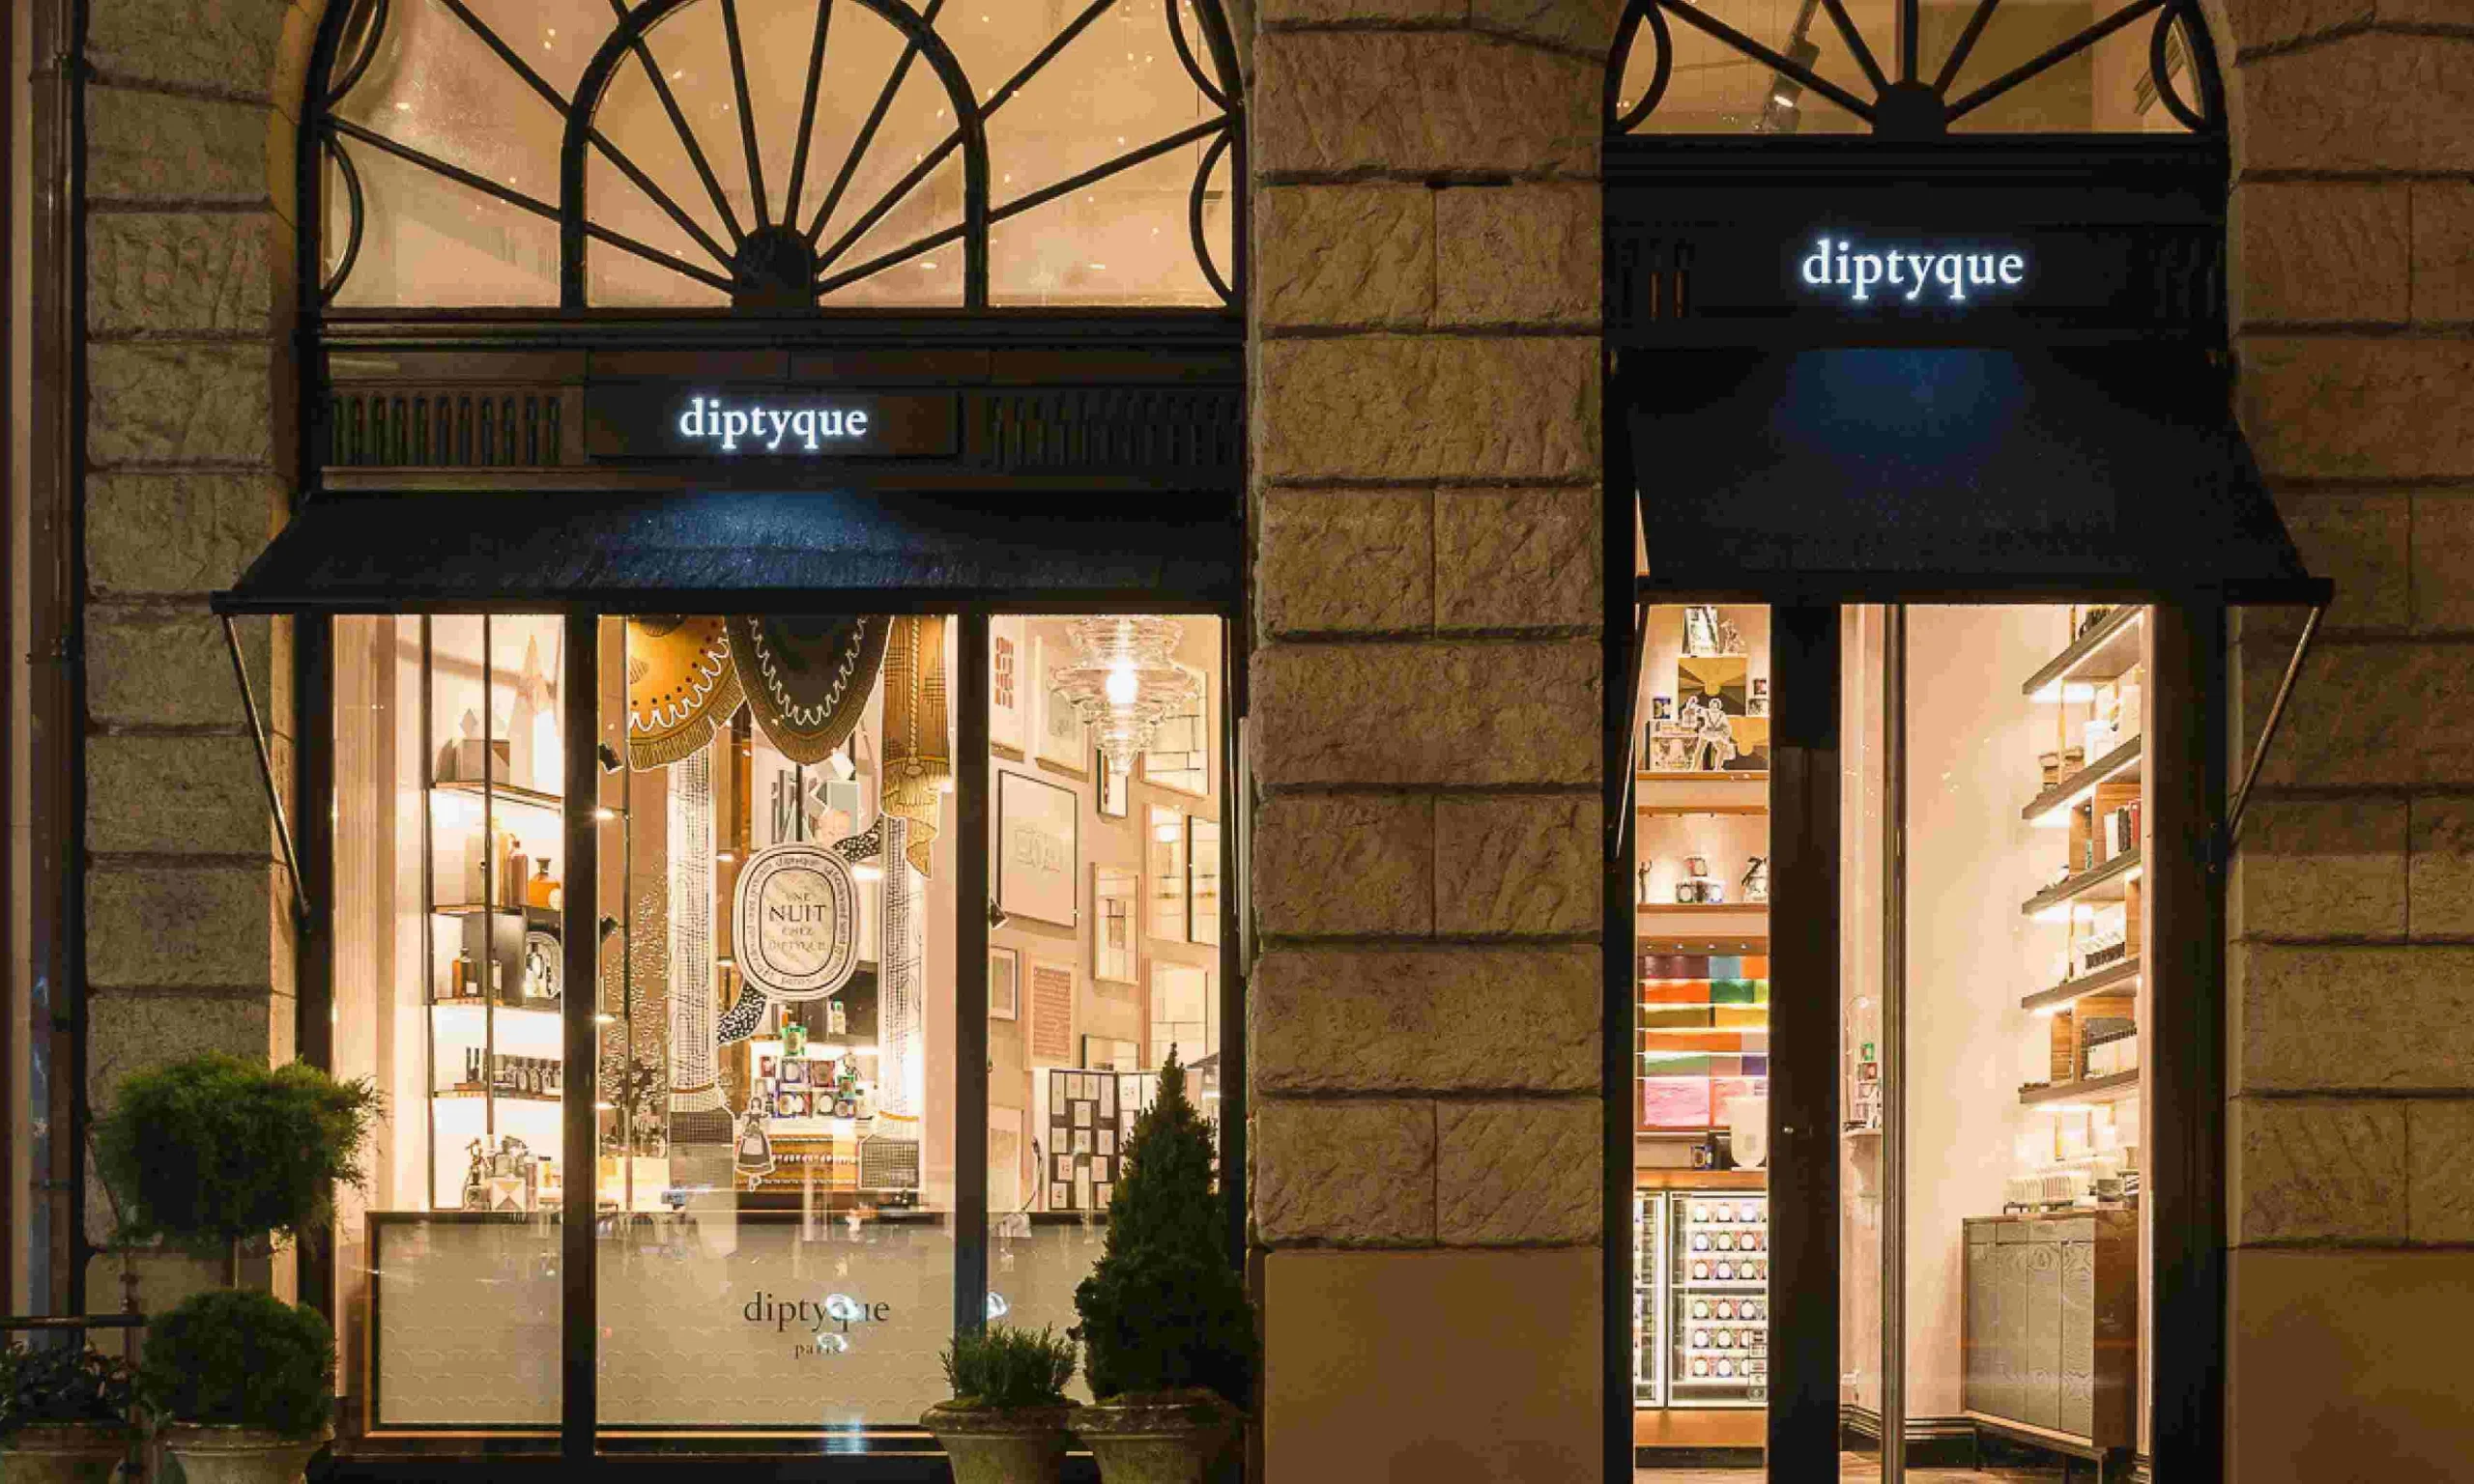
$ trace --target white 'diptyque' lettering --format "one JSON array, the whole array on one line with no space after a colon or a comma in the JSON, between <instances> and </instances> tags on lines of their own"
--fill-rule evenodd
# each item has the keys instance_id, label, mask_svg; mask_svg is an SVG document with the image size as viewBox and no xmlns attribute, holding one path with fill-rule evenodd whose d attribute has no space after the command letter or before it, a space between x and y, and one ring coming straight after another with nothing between
<instances>
[{"instance_id":1,"label":"white 'diptyque' lettering","mask_svg":"<svg viewBox=\"0 0 2474 1484\"><path fill-rule=\"evenodd\" d=\"M1815 289L1847 288L1850 302L1868 303L1877 285L1908 302L1917 302L1930 289L1954 304L1967 302L1970 289L2016 288L2026 281L2028 263L2020 252L1895 248L1866 249L1850 240L1822 237L1798 266L1803 285Z\"/></svg>"},{"instance_id":2,"label":"white 'diptyque' lettering","mask_svg":"<svg viewBox=\"0 0 2474 1484\"><path fill-rule=\"evenodd\" d=\"M820 406L789 409L765 407L755 402L742 407L728 407L722 398L696 396L677 419L679 433L688 439L717 441L721 452L740 452L740 440L766 452L779 452L786 439L806 452L820 451L824 442L861 438L868 433L871 418L867 411Z\"/></svg>"}]
</instances>

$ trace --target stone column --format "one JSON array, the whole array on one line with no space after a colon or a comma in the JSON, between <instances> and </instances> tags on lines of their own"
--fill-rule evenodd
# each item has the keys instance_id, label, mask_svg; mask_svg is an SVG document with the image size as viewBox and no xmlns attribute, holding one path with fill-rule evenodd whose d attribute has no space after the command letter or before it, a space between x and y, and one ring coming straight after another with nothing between
<instances>
[{"instance_id":1,"label":"stone column","mask_svg":"<svg viewBox=\"0 0 2474 1484\"><path fill-rule=\"evenodd\" d=\"M269 0L97 0L91 9L86 97L88 414L85 442L86 973L90 1006L88 1099L101 1109L129 1070L208 1049L285 1061L295 1039L289 895L232 669L206 593L232 581L282 523L291 452L292 137L315 14ZM292 740L287 633L257 618L242 623L254 685L287 772ZM148 1264L146 1304L152 1310L220 1273L166 1261ZM117 1258L100 1258L89 1275L90 1308L118 1307ZM110 1209L100 1188L89 1188L89 1238L107 1240Z\"/></svg>"},{"instance_id":2,"label":"stone column","mask_svg":"<svg viewBox=\"0 0 2474 1484\"><path fill-rule=\"evenodd\" d=\"M1258 788L1253 886L1260 946L1251 980L1252 1230L1266 1317L1263 1477L1386 1478L1406 1466L1435 1477L1557 1481L1595 1476L1600 1450L1600 463L1598 102L1613 6L1466 0L1262 0L1253 53L1253 458L1256 574L1251 735Z\"/></svg>"},{"instance_id":3,"label":"stone column","mask_svg":"<svg viewBox=\"0 0 2474 1484\"><path fill-rule=\"evenodd\" d=\"M2457 0L2232 0L2219 32L2235 101L2234 283L2245 424L2309 562L2338 584L2338 602L2289 709L2232 870L2230 1477L2242 1484L2362 1477L2456 1476L2474 1448L2474 1396L2428 1378L2464 1373L2461 1336L2474 1327L2474 14ZM2289 649L2294 620L2262 613L2240 622L2238 735L2247 757ZM2295 1355L2344 1356L2336 1367L2295 1367Z\"/></svg>"}]
</instances>

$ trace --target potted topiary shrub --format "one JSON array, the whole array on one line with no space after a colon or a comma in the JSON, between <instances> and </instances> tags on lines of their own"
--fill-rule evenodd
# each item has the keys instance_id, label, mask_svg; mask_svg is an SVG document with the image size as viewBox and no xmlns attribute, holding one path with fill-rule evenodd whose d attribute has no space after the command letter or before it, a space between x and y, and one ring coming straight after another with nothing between
<instances>
[{"instance_id":1,"label":"potted topiary shrub","mask_svg":"<svg viewBox=\"0 0 2474 1484\"><path fill-rule=\"evenodd\" d=\"M295 1484L324 1441L331 1418L335 1369L332 1331L321 1315L259 1291L226 1289L196 1294L151 1323L138 1378L138 1392L160 1425L160 1439L190 1484Z\"/></svg>"},{"instance_id":2,"label":"potted topiary shrub","mask_svg":"<svg viewBox=\"0 0 2474 1484\"><path fill-rule=\"evenodd\" d=\"M13 1346L0 1353L0 1478L11 1484L106 1484L131 1448L136 1435L132 1420L132 1377L128 1364L82 1346L61 1345L39 1347Z\"/></svg>"},{"instance_id":3,"label":"potted topiary shrub","mask_svg":"<svg viewBox=\"0 0 2474 1484\"><path fill-rule=\"evenodd\" d=\"M1048 1327L1035 1331L995 1324L982 1333L961 1335L946 1347L941 1358L953 1398L929 1409L921 1419L949 1456L956 1484L1049 1484L1057 1479L1069 1440L1068 1425L1079 1406L1063 1394L1077 1365L1073 1344Z\"/></svg>"},{"instance_id":4,"label":"potted topiary shrub","mask_svg":"<svg viewBox=\"0 0 2474 1484\"><path fill-rule=\"evenodd\" d=\"M1104 1255L1076 1292L1080 1323L1071 1333L1085 1346L1088 1379L1097 1402L1078 1413L1073 1431L1091 1448L1106 1484L1198 1484L1234 1431L1251 1397L1257 1357L1252 1307L1228 1258L1222 1207L1215 1195L1211 1132L1185 1093L1183 1070L1172 1053L1161 1071L1161 1096L1139 1118L1126 1148L1126 1169L1112 1195Z\"/></svg>"}]
</instances>

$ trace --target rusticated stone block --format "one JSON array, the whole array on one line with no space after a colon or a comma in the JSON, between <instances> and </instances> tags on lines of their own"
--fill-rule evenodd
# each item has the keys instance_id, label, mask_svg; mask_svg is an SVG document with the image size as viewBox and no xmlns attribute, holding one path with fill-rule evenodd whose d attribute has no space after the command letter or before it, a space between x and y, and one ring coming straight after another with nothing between
<instances>
[{"instance_id":1,"label":"rusticated stone block","mask_svg":"<svg viewBox=\"0 0 2474 1484\"><path fill-rule=\"evenodd\" d=\"M271 175L267 105L195 98L106 86L91 86L88 90L88 199L97 202L149 202L248 205L269 202Z\"/></svg>"},{"instance_id":2,"label":"rusticated stone block","mask_svg":"<svg viewBox=\"0 0 2474 1484\"><path fill-rule=\"evenodd\" d=\"M1275 644L1253 656L1254 712L1259 729L1258 776L1268 787L1327 784L1467 785L1596 783L1600 763L1598 651L1595 642Z\"/></svg>"},{"instance_id":3,"label":"rusticated stone block","mask_svg":"<svg viewBox=\"0 0 2474 1484\"><path fill-rule=\"evenodd\" d=\"M2463 323L2474 320L2474 185L2459 182L2418 182L2412 186L2411 314L2419 322Z\"/></svg>"},{"instance_id":4,"label":"rusticated stone block","mask_svg":"<svg viewBox=\"0 0 2474 1484\"><path fill-rule=\"evenodd\" d=\"M1252 1133L1256 1238L1266 1245L1422 1246L1433 1244L1435 1228L1435 1105L1422 1100L1316 1100L1268 1099L1257 1106Z\"/></svg>"},{"instance_id":5,"label":"rusticated stone block","mask_svg":"<svg viewBox=\"0 0 2474 1484\"><path fill-rule=\"evenodd\" d=\"M97 214L89 220L88 328L98 336L269 330L275 293L274 254L290 248L288 240L277 247L279 224L271 213L164 214L116 212Z\"/></svg>"},{"instance_id":6,"label":"rusticated stone block","mask_svg":"<svg viewBox=\"0 0 2474 1484\"><path fill-rule=\"evenodd\" d=\"M107 342L91 346L88 456L99 470L146 465L268 466L273 455L271 352L266 344Z\"/></svg>"},{"instance_id":7,"label":"rusticated stone block","mask_svg":"<svg viewBox=\"0 0 2474 1484\"><path fill-rule=\"evenodd\" d=\"M2321 1090L2454 1091L2464 1087L2474 1057L2474 948L2451 946L2313 948L2250 944L2231 950L2237 973L2237 1092Z\"/></svg>"},{"instance_id":8,"label":"rusticated stone block","mask_svg":"<svg viewBox=\"0 0 2474 1484\"><path fill-rule=\"evenodd\" d=\"M2234 1213L2237 1244L2314 1241L2368 1242L2402 1240L2406 1228L2406 1110L2404 1102L2243 1098L2232 1102Z\"/></svg>"},{"instance_id":9,"label":"rusticated stone block","mask_svg":"<svg viewBox=\"0 0 2474 1484\"><path fill-rule=\"evenodd\" d=\"M87 971L95 985L106 987L290 988L288 982L278 984L273 950L274 912L279 910L280 868L267 865L162 866L98 863L87 872Z\"/></svg>"},{"instance_id":10,"label":"rusticated stone block","mask_svg":"<svg viewBox=\"0 0 2474 1484\"><path fill-rule=\"evenodd\" d=\"M2395 799L2352 799L2334 801L2258 801L2246 816L2243 847L2235 858L2231 903L2236 934L2254 939L2403 938L2406 926L2406 805Z\"/></svg>"},{"instance_id":11,"label":"rusticated stone block","mask_svg":"<svg viewBox=\"0 0 2474 1484\"><path fill-rule=\"evenodd\" d=\"M1601 802L1594 795L1511 796L1446 796L1436 803L1436 931L1448 934L1541 934L1585 932L1597 928L1604 907L1600 842Z\"/></svg>"},{"instance_id":12,"label":"rusticated stone block","mask_svg":"<svg viewBox=\"0 0 2474 1484\"><path fill-rule=\"evenodd\" d=\"M1612 46L1618 14L1623 8L1619 0L1468 0L1469 20L1475 29L1520 37L1578 50L1602 59Z\"/></svg>"},{"instance_id":13,"label":"rusticated stone block","mask_svg":"<svg viewBox=\"0 0 2474 1484\"><path fill-rule=\"evenodd\" d=\"M91 476L87 484L87 579L90 590L100 596L201 593L230 585L282 526L280 486L272 474L124 471Z\"/></svg>"},{"instance_id":14,"label":"rusticated stone block","mask_svg":"<svg viewBox=\"0 0 2474 1484\"><path fill-rule=\"evenodd\" d=\"M2440 339L2291 339L2265 335L2245 340L2243 384L2249 408L2245 422L2264 467L2273 474L2298 476L2474 476L2474 419L2459 415L2474 379L2474 341Z\"/></svg>"},{"instance_id":15,"label":"rusticated stone block","mask_svg":"<svg viewBox=\"0 0 2474 1484\"><path fill-rule=\"evenodd\" d=\"M2230 36L2218 29L2218 46L2229 71L2235 47L2256 48L2320 35L2340 28L2367 23L2373 18L2375 0L2228 0L2233 23Z\"/></svg>"},{"instance_id":16,"label":"rusticated stone block","mask_svg":"<svg viewBox=\"0 0 2474 1484\"><path fill-rule=\"evenodd\" d=\"M1340 186L1267 186L1255 194L1254 264L1257 322L1264 328L1423 327L1432 314L1435 293L1434 193L1422 186L1370 184Z\"/></svg>"},{"instance_id":17,"label":"rusticated stone block","mask_svg":"<svg viewBox=\"0 0 2474 1484\"><path fill-rule=\"evenodd\" d=\"M2474 501L2458 493L2447 492L2414 496L2412 502L2412 622L2420 630L2455 633L2474 632L2474 585L2465 580L2474 570Z\"/></svg>"},{"instance_id":18,"label":"rusticated stone block","mask_svg":"<svg viewBox=\"0 0 2474 1484\"><path fill-rule=\"evenodd\" d=\"M269 813L253 742L237 736L96 735L87 742L87 847L94 851L271 856L273 849Z\"/></svg>"},{"instance_id":19,"label":"rusticated stone block","mask_svg":"<svg viewBox=\"0 0 2474 1484\"><path fill-rule=\"evenodd\" d=\"M1594 338L1379 336L1273 340L1258 347L1258 395L1254 414L1260 475L1270 480L1292 482L1336 479L1487 479L1507 476L1589 479L1599 477L1597 351Z\"/></svg>"},{"instance_id":20,"label":"rusticated stone block","mask_svg":"<svg viewBox=\"0 0 2474 1484\"><path fill-rule=\"evenodd\" d=\"M1435 621L1438 628L1498 630L1552 626L1597 627L1603 622L1601 528L1598 493L1594 489L1523 488L1504 490L1446 488L1437 493L1435 507Z\"/></svg>"},{"instance_id":21,"label":"rusticated stone block","mask_svg":"<svg viewBox=\"0 0 2474 1484\"><path fill-rule=\"evenodd\" d=\"M264 1062L270 1057L273 1009L278 1005L287 1018L293 1011L290 1002L260 993L161 992L101 992L93 996L88 1009L88 1096L96 1107L107 1109L121 1081L132 1072L166 1061L219 1050L244 1059Z\"/></svg>"},{"instance_id":22,"label":"rusticated stone block","mask_svg":"<svg viewBox=\"0 0 2474 1484\"><path fill-rule=\"evenodd\" d=\"M279 35L288 7L279 0L190 0L175 8L133 0L104 0L92 6L87 53L90 62L106 79L165 83L223 93L263 94L271 86Z\"/></svg>"},{"instance_id":23,"label":"rusticated stone block","mask_svg":"<svg viewBox=\"0 0 2474 1484\"><path fill-rule=\"evenodd\" d=\"M2453 643L2379 641L2316 645L2291 695L2284 722L2261 777L2263 784L2327 786L2413 784L2455 787L2474 781L2474 657ZM2245 728L2255 731L2289 658L2289 647L2266 642L2244 644L2240 651Z\"/></svg>"},{"instance_id":24,"label":"rusticated stone block","mask_svg":"<svg viewBox=\"0 0 2474 1484\"><path fill-rule=\"evenodd\" d=\"M1602 1110L1595 1099L1438 1104L1435 1204L1437 1240L1449 1246L1595 1244L1602 1232Z\"/></svg>"},{"instance_id":25,"label":"rusticated stone block","mask_svg":"<svg viewBox=\"0 0 2474 1484\"><path fill-rule=\"evenodd\" d=\"M2337 585L2336 601L2326 617L2323 633L2367 629L2402 630L2411 619L2412 549L2423 533L2413 528L2410 498L2403 495L2279 491L2277 506L2310 572L2330 578ZM2257 609L2243 613L2244 634L2297 634L2303 616L2290 610Z\"/></svg>"},{"instance_id":26,"label":"rusticated stone block","mask_svg":"<svg viewBox=\"0 0 2474 1484\"><path fill-rule=\"evenodd\" d=\"M2293 52L2253 58L2241 66L2244 121L2241 166L2246 170L2301 169L2327 171L2474 172L2474 38L2445 38L2369 30Z\"/></svg>"},{"instance_id":27,"label":"rusticated stone block","mask_svg":"<svg viewBox=\"0 0 2474 1484\"><path fill-rule=\"evenodd\" d=\"M1261 502L1260 558L1256 566L1261 621L1267 634L1424 631L1431 625L1434 604L1435 529L1432 495L1424 491L1299 490L1278 489L1266 492Z\"/></svg>"},{"instance_id":28,"label":"rusticated stone block","mask_svg":"<svg viewBox=\"0 0 2474 1484\"><path fill-rule=\"evenodd\" d=\"M168 610L98 604L91 606L87 638L87 695L89 717L103 727L244 728L246 717L219 621L202 609ZM242 619L236 626L262 718L290 715L289 625L265 619Z\"/></svg>"},{"instance_id":29,"label":"rusticated stone block","mask_svg":"<svg viewBox=\"0 0 2474 1484\"><path fill-rule=\"evenodd\" d=\"M1442 946L1424 949L1280 948L1263 955L1250 982L1253 1002L1251 1060L1256 1088L1263 1093L1588 1091L1597 1086L1602 990L1597 951L1586 946L1484 949Z\"/></svg>"},{"instance_id":30,"label":"rusticated stone block","mask_svg":"<svg viewBox=\"0 0 2474 1484\"><path fill-rule=\"evenodd\" d=\"M2409 918L2413 935L2420 938L2474 938L2474 800L2447 796L2415 798L2410 805L2408 889Z\"/></svg>"},{"instance_id":31,"label":"rusticated stone block","mask_svg":"<svg viewBox=\"0 0 2474 1484\"><path fill-rule=\"evenodd\" d=\"M1272 937L1367 934L1425 935L1434 929L1434 802L1431 798L1308 794L1277 796L1264 802L1255 831L1253 895L1259 930Z\"/></svg>"},{"instance_id":32,"label":"rusticated stone block","mask_svg":"<svg viewBox=\"0 0 2474 1484\"><path fill-rule=\"evenodd\" d=\"M1292 23L1324 24L1346 22L1416 22L1435 23L1458 20L1464 16L1469 0L1261 0L1258 11L1260 22L1268 28Z\"/></svg>"},{"instance_id":33,"label":"rusticated stone block","mask_svg":"<svg viewBox=\"0 0 2474 1484\"><path fill-rule=\"evenodd\" d=\"M2410 1166L2407 1173L2407 1239L2414 1242L2474 1243L2474 1100L2414 1100L2404 1104Z\"/></svg>"},{"instance_id":34,"label":"rusticated stone block","mask_svg":"<svg viewBox=\"0 0 2474 1484\"><path fill-rule=\"evenodd\" d=\"M1600 284L1602 187L1594 182L1448 188L1433 192L1436 322L1445 325L1561 325L1596 327L1602 313Z\"/></svg>"},{"instance_id":35,"label":"rusticated stone block","mask_svg":"<svg viewBox=\"0 0 2474 1484\"><path fill-rule=\"evenodd\" d=\"M2243 322L2402 322L2408 318L2409 213L2407 188L2403 184L2255 183L2242 184L2233 194L2230 235Z\"/></svg>"},{"instance_id":36,"label":"rusticated stone block","mask_svg":"<svg viewBox=\"0 0 2474 1484\"><path fill-rule=\"evenodd\" d=\"M1338 177L1362 172L1457 173L1488 172L1595 174L1599 137L1602 63L1457 31L1265 31L1255 41L1254 167L1267 176Z\"/></svg>"}]
</instances>

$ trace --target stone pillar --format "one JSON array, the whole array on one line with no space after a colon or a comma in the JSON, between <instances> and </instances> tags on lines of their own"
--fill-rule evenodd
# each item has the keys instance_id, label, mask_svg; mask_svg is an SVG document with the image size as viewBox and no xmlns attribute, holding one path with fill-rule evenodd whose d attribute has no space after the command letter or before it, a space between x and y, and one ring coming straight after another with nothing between
<instances>
[{"instance_id":1,"label":"stone pillar","mask_svg":"<svg viewBox=\"0 0 2474 1484\"><path fill-rule=\"evenodd\" d=\"M2229 0L2220 35L2235 102L2234 285L2245 425L2309 562L2338 584L2338 601L2289 708L2232 870L2229 1450L2237 1484L2353 1478L2456 1477L2474 1449L2474 1394L2431 1378L2464 1375L2461 1336L2474 1327L2474 15L2458 0ZM2291 616L2253 614L2240 621L2238 735L2246 758L2290 648ZM2345 1357L2329 1366L2294 1366L2299 1355Z\"/></svg>"},{"instance_id":2,"label":"stone pillar","mask_svg":"<svg viewBox=\"0 0 2474 1484\"><path fill-rule=\"evenodd\" d=\"M1253 50L1253 461L1256 572L1251 733L1257 798L1251 1029L1252 1229L1267 1327L1261 1476L1272 1479L1394 1477L1561 1481L1596 1476L1601 1441L1600 793L1599 98L1613 5L1464 0L1262 0Z\"/></svg>"},{"instance_id":3,"label":"stone pillar","mask_svg":"<svg viewBox=\"0 0 2474 1484\"><path fill-rule=\"evenodd\" d=\"M85 445L86 971L90 1009L88 1099L100 1110L129 1070L208 1049L286 1061L294 1040L291 899L231 666L206 593L230 583L282 523L292 455L293 136L316 14L273 0L95 0L88 41L86 188L88 414ZM242 623L254 687L287 772L292 731L287 631L256 618ZM146 1265L150 1310L218 1272L165 1261ZM101 1258L89 1272L89 1307L118 1307L117 1258ZM89 1239L107 1241L111 1213L101 1189L89 1188Z\"/></svg>"}]
</instances>

